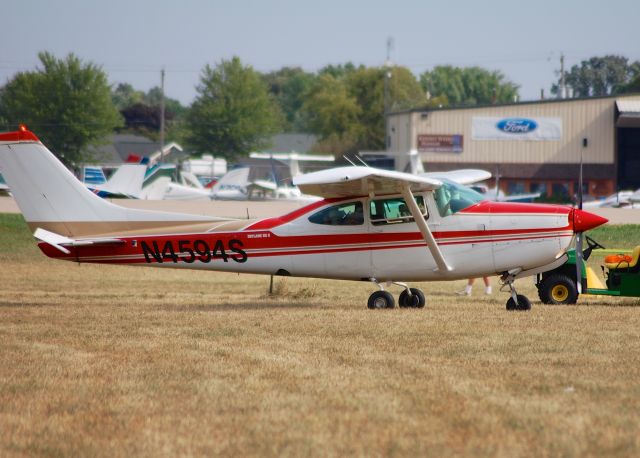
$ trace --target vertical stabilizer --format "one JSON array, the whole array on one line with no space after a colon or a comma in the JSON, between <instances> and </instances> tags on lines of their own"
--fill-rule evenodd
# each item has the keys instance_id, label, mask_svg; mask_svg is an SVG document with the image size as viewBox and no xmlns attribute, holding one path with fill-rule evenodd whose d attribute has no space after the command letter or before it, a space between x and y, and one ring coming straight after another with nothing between
<instances>
[{"instance_id":1,"label":"vertical stabilizer","mask_svg":"<svg viewBox=\"0 0 640 458\"><path fill-rule=\"evenodd\" d=\"M0 133L0 171L6 180L17 203L30 227L34 230L37 226L66 236L77 236L128 230L176 225L191 224L195 222L218 221L223 219L202 216L124 208L106 201L95 195L82 183L29 131L23 130L16 132Z\"/></svg>"}]
</instances>

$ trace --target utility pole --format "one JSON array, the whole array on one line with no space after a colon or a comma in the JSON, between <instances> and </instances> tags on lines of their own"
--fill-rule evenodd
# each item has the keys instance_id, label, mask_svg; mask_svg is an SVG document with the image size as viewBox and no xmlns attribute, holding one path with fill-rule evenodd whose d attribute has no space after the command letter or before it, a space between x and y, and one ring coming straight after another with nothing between
<instances>
[{"instance_id":1,"label":"utility pole","mask_svg":"<svg viewBox=\"0 0 640 458\"><path fill-rule=\"evenodd\" d=\"M164 163L164 154L165 132L165 99L164 88L165 72L164 67L161 70L161 91L160 114L160 149L161 153L160 158L160 164Z\"/></svg>"},{"instance_id":2,"label":"utility pole","mask_svg":"<svg viewBox=\"0 0 640 458\"><path fill-rule=\"evenodd\" d=\"M560 67L561 65L560 74L560 98L563 99L567 98L567 94L565 78L564 63L564 54L560 54Z\"/></svg>"},{"instance_id":3,"label":"utility pole","mask_svg":"<svg viewBox=\"0 0 640 458\"><path fill-rule=\"evenodd\" d=\"M391 51L393 47L393 37L387 37L387 49L386 60L384 66L384 88L383 111L385 130L384 134L385 138L385 146L387 150L390 148L390 142L388 124L389 102L389 80L391 77L391 68L392 64L390 58Z\"/></svg>"}]
</instances>

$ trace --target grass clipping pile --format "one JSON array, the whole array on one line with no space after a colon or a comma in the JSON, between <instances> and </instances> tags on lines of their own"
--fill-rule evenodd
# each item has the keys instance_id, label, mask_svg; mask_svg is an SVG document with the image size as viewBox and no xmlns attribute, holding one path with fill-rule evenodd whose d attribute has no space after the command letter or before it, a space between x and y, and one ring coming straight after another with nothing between
<instances>
[{"instance_id":1,"label":"grass clipping pile","mask_svg":"<svg viewBox=\"0 0 640 458\"><path fill-rule=\"evenodd\" d=\"M0 455L93 455L97 456L222 454L229 455L486 455L495 456L588 455L627 456L640 454L640 340L638 336L640 310L632 300L581 298L578 306L544 306L536 302L530 313L509 313L504 310L505 294L483 295L479 286L470 298L452 295L464 282L421 284L428 296L426 309L367 310L365 304L371 284L298 279L276 279L273 296L268 294L269 277L128 267L79 265L48 260L39 253L19 218L0 220L0 260L2 264L0 303ZM536 295L530 280L520 281L520 289L534 299Z\"/></svg>"}]
</instances>

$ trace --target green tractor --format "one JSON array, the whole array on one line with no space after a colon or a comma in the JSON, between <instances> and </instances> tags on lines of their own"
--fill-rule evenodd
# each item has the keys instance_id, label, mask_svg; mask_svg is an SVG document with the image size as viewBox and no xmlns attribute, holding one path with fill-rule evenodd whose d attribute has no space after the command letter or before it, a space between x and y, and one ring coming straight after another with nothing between
<instances>
[{"instance_id":1,"label":"green tractor","mask_svg":"<svg viewBox=\"0 0 640 458\"><path fill-rule=\"evenodd\" d=\"M541 302L548 304L576 304L581 289L581 294L634 297L640 297L640 264L638 260L640 253L640 246L637 246L630 255L624 253L607 256L603 266L601 266L606 285L602 284L601 280L593 270L583 262L580 262L581 268L580 285L577 284L577 258L575 248L567 252L568 258L565 264L553 270L538 274L536 284ZM585 237L588 246L583 252L583 260L587 260L594 249L604 250L604 247L587 236Z\"/></svg>"}]
</instances>

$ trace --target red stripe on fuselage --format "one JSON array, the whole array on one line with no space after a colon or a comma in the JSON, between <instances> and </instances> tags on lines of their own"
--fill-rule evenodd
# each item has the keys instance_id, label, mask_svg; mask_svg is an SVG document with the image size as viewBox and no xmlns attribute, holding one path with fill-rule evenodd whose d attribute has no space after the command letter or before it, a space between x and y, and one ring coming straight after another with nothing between
<instances>
[{"instance_id":1,"label":"red stripe on fuselage","mask_svg":"<svg viewBox=\"0 0 640 458\"><path fill-rule=\"evenodd\" d=\"M71 260L102 257L109 258L125 256L143 256L142 241L150 245L155 242L161 251L168 241L178 255L181 240L187 247L192 248L196 240L204 240L211 249L219 241L228 248L231 240L240 240L242 249L248 253L249 258L254 257L321 253L404 248L412 246L426 246L419 232L335 234L288 236L279 236L269 231L259 232L250 232L242 231L229 233L186 234L182 236L153 236L124 238L125 244L116 247L100 245L77 247L69 247L71 254L65 254L44 242L38 243L41 250L49 257ZM561 228L540 228L485 231L440 231L433 234L439 245L452 245L486 243L556 237L571 237L573 233L565 234L572 229L569 225ZM122 260L123 263L136 262L141 261L128 261ZM94 261L90 262L118 262L116 261ZM253 250L265 250L260 253Z\"/></svg>"},{"instance_id":2,"label":"red stripe on fuselage","mask_svg":"<svg viewBox=\"0 0 640 458\"><path fill-rule=\"evenodd\" d=\"M304 215L325 205L355 198L333 198L329 199L324 199L313 203L291 212L282 216L269 218L260 220L244 229L246 230L261 230L272 229L276 227L292 221Z\"/></svg>"},{"instance_id":3,"label":"red stripe on fuselage","mask_svg":"<svg viewBox=\"0 0 640 458\"><path fill-rule=\"evenodd\" d=\"M481 202L459 211L460 214L488 214L507 214L511 213L516 214L559 214L557 215L567 214L571 211L572 207L552 204L522 203L484 201Z\"/></svg>"},{"instance_id":4,"label":"red stripe on fuselage","mask_svg":"<svg viewBox=\"0 0 640 458\"><path fill-rule=\"evenodd\" d=\"M560 215L567 214L571 211L571 207L550 204L514 203L506 202L482 201L458 212L460 214L472 215L484 214L488 217L491 214L507 214L511 213L518 214L556 214ZM273 229L284 224L292 221L326 205L342 201L354 200L360 198L362 198L358 196L346 198L338 198L324 199L301 208L282 216L264 219L257 222L246 228L245 230L260 230Z\"/></svg>"}]
</instances>

